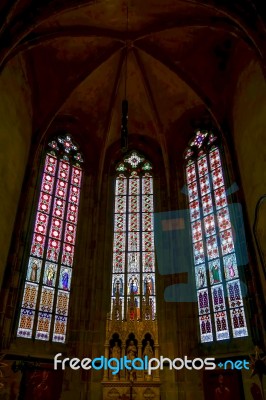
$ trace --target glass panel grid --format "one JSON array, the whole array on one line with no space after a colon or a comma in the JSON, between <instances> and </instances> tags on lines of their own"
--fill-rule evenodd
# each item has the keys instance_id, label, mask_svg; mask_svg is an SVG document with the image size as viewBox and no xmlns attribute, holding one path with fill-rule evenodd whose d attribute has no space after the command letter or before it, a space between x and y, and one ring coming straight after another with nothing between
<instances>
[{"instance_id":1,"label":"glass panel grid","mask_svg":"<svg viewBox=\"0 0 266 400\"><path fill-rule=\"evenodd\" d=\"M214 341L214 336L218 341L230 338L230 328L227 320L230 318L233 337L248 336L241 292L240 281L235 279L238 275L237 261L234 252L234 239L232 234L230 218L225 189L219 149L215 146L208 155L204 154L198 158L197 163L189 161L186 167L186 173L190 213L195 274L198 302L201 343ZM205 260L208 259L208 276L206 271ZM224 282L226 282L226 293L224 293ZM228 292L228 303L225 301ZM210 176L212 180L212 187L209 178ZM213 326L215 330L215 337L213 331ZM210 304L210 295L212 300Z\"/></svg>"},{"instance_id":2,"label":"glass panel grid","mask_svg":"<svg viewBox=\"0 0 266 400\"><path fill-rule=\"evenodd\" d=\"M17 334L17 336L29 338L35 335L35 339L47 341L51 338L51 330L53 329L52 340L64 343L66 338L66 332L70 285L71 283L74 248L76 237L76 229L82 172L81 168L77 166L72 167L69 163L62 160L58 162L56 157L48 153L45 160L37 211L31 248L31 255L29 259ZM59 269L58 264L60 253L63 266ZM37 320L35 333L33 330L35 318ZM42 275L42 281L39 280Z\"/></svg>"},{"instance_id":3,"label":"glass panel grid","mask_svg":"<svg viewBox=\"0 0 266 400\"><path fill-rule=\"evenodd\" d=\"M122 302L123 317L127 311L130 294L134 294L134 300L137 311L137 318L141 318L141 305L145 296L144 279L149 291L150 300L152 303L153 317L155 317L156 304L155 303L155 270L154 239L153 232L154 228L153 215L153 179L151 173L145 172L142 176L135 170L128 176L123 173L117 176L115 182L114 228L113 255L113 273L112 277L111 312L113 312L113 302L115 301L117 288L119 288L119 296ZM125 166L122 171L126 171ZM141 294L144 296L143 300Z\"/></svg>"}]
</instances>

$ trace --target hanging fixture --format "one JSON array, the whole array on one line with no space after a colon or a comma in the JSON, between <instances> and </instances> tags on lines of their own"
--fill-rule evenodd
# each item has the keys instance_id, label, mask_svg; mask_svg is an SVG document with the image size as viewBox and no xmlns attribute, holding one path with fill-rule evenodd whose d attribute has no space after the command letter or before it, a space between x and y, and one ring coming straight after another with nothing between
<instances>
[{"instance_id":1,"label":"hanging fixture","mask_svg":"<svg viewBox=\"0 0 266 400\"><path fill-rule=\"evenodd\" d=\"M125 98L122 102L122 116L121 135L121 147L122 153L123 153L127 152L128 148L128 130L127 126L128 116L128 102Z\"/></svg>"},{"instance_id":2,"label":"hanging fixture","mask_svg":"<svg viewBox=\"0 0 266 400\"><path fill-rule=\"evenodd\" d=\"M121 147L122 153L126 153L128 149L128 129L127 125L128 121L128 111L127 90L127 69L128 49L128 40L126 40L126 45L125 66L125 81L124 94L124 98L122 101L122 111L121 132ZM128 39L128 3L127 1L127 5L126 26L126 32L127 32L126 36Z\"/></svg>"}]
</instances>

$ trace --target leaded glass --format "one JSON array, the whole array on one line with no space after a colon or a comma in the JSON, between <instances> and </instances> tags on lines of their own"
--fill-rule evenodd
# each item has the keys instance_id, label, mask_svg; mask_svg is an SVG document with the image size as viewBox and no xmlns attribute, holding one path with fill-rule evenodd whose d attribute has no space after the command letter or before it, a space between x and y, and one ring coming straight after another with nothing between
<instances>
[{"instance_id":1,"label":"leaded glass","mask_svg":"<svg viewBox=\"0 0 266 400\"><path fill-rule=\"evenodd\" d=\"M53 151L47 152L44 162L37 209L32 239L30 256L27 263L27 270L17 334L20 337L30 338L34 335L37 340L49 341L52 333L52 341L64 343L66 338L66 329L68 309L76 235L76 229L82 172L78 162L82 162L82 155L76 152L78 148L74 143L70 135L66 135L56 139L49 143ZM57 265L61 259L62 266Z\"/></svg>"},{"instance_id":2,"label":"leaded glass","mask_svg":"<svg viewBox=\"0 0 266 400\"><path fill-rule=\"evenodd\" d=\"M116 196L115 213L125 213L126 211L126 196Z\"/></svg>"},{"instance_id":3,"label":"leaded glass","mask_svg":"<svg viewBox=\"0 0 266 400\"><path fill-rule=\"evenodd\" d=\"M67 190L68 186L67 182L66 182L62 180L58 180L57 182L56 189L56 196L60 198L65 200L67 195Z\"/></svg>"},{"instance_id":4,"label":"leaded glass","mask_svg":"<svg viewBox=\"0 0 266 400\"><path fill-rule=\"evenodd\" d=\"M35 313L33 310L29 309L24 309L22 308L21 310L18 327L17 334L18 337L30 338L32 337L32 333L35 315Z\"/></svg>"},{"instance_id":5,"label":"leaded glass","mask_svg":"<svg viewBox=\"0 0 266 400\"><path fill-rule=\"evenodd\" d=\"M76 226L72 224L66 222L65 229L64 241L70 243L70 244L74 244L75 243L76 235Z\"/></svg>"},{"instance_id":6,"label":"leaded glass","mask_svg":"<svg viewBox=\"0 0 266 400\"><path fill-rule=\"evenodd\" d=\"M44 250L45 236L38 234L34 234L33 237L31 248L31 255L37 256L38 257L42 257L44 252Z\"/></svg>"},{"instance_id":7,"label":"leaded glass","mask_svg":"<svg viewBox=\"0 0 266 400\"><path fill-rule=\"evenodd\" d=\"M205 315L201 315L199 318L200 334L202 343L208 342L212 342L213 340L212 325L211 318L209 314Z\"/></svg>"},{"instance_id":8,"label":"leaded glass","mask_svg":"<svg viewBox=\"0 0 266 400\"><path fill-rule=\"evenodd\" d=\"M226 195L225 188L223 187L218 188L220 189L214 190L214 194L215 202L217 210L218 210L226 205L227 205Z\"/></svg>"},{"instance_id":9,"label":"leaded glass","mask_svg":"<svg viewBox=\"0 0 266 400\"><path fill-rule=\"evenodd\" d=\"M63 200L56 198L54 200L53 214L52 215L54 216L62 219L64 215L65 208L66 202Z\"/></svg>"},{"instance_id":10,"label":"leaded glass","mask_svg":"<svg viewBox=\"0 0 266 400\"><path fill-rule=\"evenodd\" d=\"M211 214L205 217L204 218L204 224L206 237L208 237L214 235L216 232L215 225L215 221L214 216L215 215Z\"/></svg>"},{"instance_id":11,"label":"leaded glass","mask_svg":"<svg viewBox=\"0 0 266 400\"><path fill-rule=\"evenodd\" d=\"M221 232L220 237L221 244L222 254L225 255L234 251L234 246L232 233L231 229L228 229L228 230Z\"/></svg>"},{"instance_id":12,"label":"leaded glass","mask_svg":"<svg viewBox=\"0 0 266 400\"><path fill-rule=\"evenodd\" d=\"M156 307L155 296L155 257L154 253L153 188L152 164L134 151L116 166L117 175L115 179L114 231L113 250L113 266L111 304L111 310L112 318L116 319L120 318L118 309L114 307L115 302L120 301L119 306L123 314L123 318L137 319L141 318L142 306L146 301L146 293L144 285L144 279L149 287L149 304L152 304L152 318L155 318ZM146 314L142 318L149 318Z\"/></svg>"},{"instance_id":13,"label":"leaded glass","mask_svg":"<svg viewBox=\"0 0 266 400\"><path fill-rule=\"evenodd\" d=\"M45 172L51 175L55 175L56 172L57 160L54 156L50 155L45 159L44 172Z\"/></svg>"},{"instance_id":14,"label":"leaded glass","mask_svg":"<svg viewBox=\"0 0 266 400\"><path fill-rule=\"evenodd\" d=\"M26 280L37 283L39 283L42 264L42 260L33 257L29 257L29 261L28 266Z\"/></svg>"},{"instance_id":15,"label":"leaded glass","mask_svg":"<svg viewBox=\"0 0 266 400\"><path fill-rule=\"evenodd\" d=\"M128 232L128 251L135 251L139 250L140 244L140 237L139 232L131 231L133 232Z\"/></svg>"},{"instance_id":16,"label":"leaded glass","mask_svg":"<svg viewBox=\"0 0 266 400\"><path fill-rule=\"evenodd\" d=\"M125 251L126 237L127 236L123 233L115 233L114 236L114 247L115 251L119 251L120 252Z\"/></svg>"},{"instance_id":17,"label":"leaded glass","mask_svg":"<svg viewBox=\"0 0 266 400\"><path fill-rule=\"evenodd\" d=\"M200 264L204 262L204 253L203 242L201 241L199 241L193 244L194 264L196 265Z\"/></svg>"},{"instance_id":18,"label":"leaded glass","mask_svg":"<svg viewBox=\"0 0 266 400\"><path fill-rule=\"evenodd\" d=\"M231 227L229 211L227 207L224 207L224 208L218 211L217 214L218 224L220 232L221 231L225 230Z\"/></svg>"},{"instance_id":19,"label":"leaded glass","mask_svg":"<svg viewBox=\"0 0 266 400\"><path fill-rule=\"evenodd\" d=\"M63 144L64 150L68 153L70 153L71 150L77 151L78 147L74 144L70 135L66 135L65 137L60 137L58 138L58 142Z\"/></svg>"},{"instance_id":20,"label":"leaded glass","mask_svg":"<svg viewBox=\"0 0 266 400\"><path fill-rule=\"evenodd\" d=\"M71 184L74 185L78 186L79 188L81 185L82 171L81 169L77 167L73 167L72 169Z\"/></svg>"},{"instance_id":21,"label":"leaded glass","mask_svg":"<svg viewBox=\"0 0 266 400\"><path fill-rule=\"evenodd\" d=\"M206 175L202 177L199 180L200 184L201 196L203 196L209 193L210 191L210 184L208 175Z\"/></svg>"},{"instance_id":22,"label":"leaded glass","mask_svg":"<svg viewBox=\"0 0 266 400\"><path fill-rule=\"evenodd\" d=\"M59 257L60 248L61 244L60 241L51 238L50 237L48 241L47 252L47 259L52 261L57 262Z\"/></svg>"},{"instance_id":23,"label":"leaded glass","mask_svg":"<svg viewBox=\"0 0 266 400\"><path fill-rule=\"evenodd\" d=\"M63 243L62 260L62 264L69 266L72 266L73 262L74 252L74 246L71 245L67 243Z\"/></svg>"},{"instance_id":24,"label":"leaded glass","mask_svg":"<svg viewBox=\"0 0 266 400\"><path fill-rule=\"evenodd\" d=\"M205 175L208 173L208 169L207 158L206 156L203 156L198 159L198 173L200 177L204 176Z\"/></svg>"},{"instance_id":25,"label":"leaded glass","mask_svg":"<svg viewBox=\"0 0 266 400\"><path fill-rule=\"evenodd\" d=\"M194 153L189 147L185 152L185 156L184 154L185 159L186 159L192 156Z\"/></svg>"},{"instance_id":26,"label":"leaded glass","mask_svg":"<svg viewBox=\"0 0 266 400\"><path fill-rule=\"evenodd\" d=\"M224 257L223 256L224 271L226 280L234 279L234 278L238 277L238 273L236 257L234 253L231 254Z\"/></svg>"},{"instance_id":27,"label":"leaded glass","mask_svg":"<svg viewBox=\"0 0 266 400\"><path fill-rule=\"evenodd\" d=\"M210 260L211 260L218 257L219 256L217 240L216 235L206 238L207 256L209 261Z\"/></svg>"},{"instance_id":28,"label":"leaded glass","mask_svg":"<svg viewBox=\"0 0 266 400\"><path fill-rule=\"evenodd\" d=\"M143 195L142 198L142 211L145 212L153 212L153 196L151 195Z\"/></svg>"},{"instance_id":29,"label":"leaded glass","mask_svg":"<svg viewBox=\"0 0 266 400\"><path fill-rule=\"evenodd\" d=\"M216 259L216 260L209 262L208 265L210 277L210 281L211 285L216 284L222 281L222 278L220 266L220 259Z\"/></svg>"},{"instance_id":30,"label":"leaded glass","mask_svg":"<svg viewBox=\"0 0 266 400\"><path fill-rule=\"evenodd\" d=\"M221 163L219 151L217 148L213 151L210 151L210 157L209 155L210 160L210 164L211 170L221 167Z\"/></svg>"},{"instance_id":31,"label":"leaded glass","mask_svg":"<svg viewBox=\"0 0 266 400\"><path fill-rule=\"evenodd\" d=\"M147 293L151 296L155 295L155 275L153 274L148 274L144 273L143 276L143 282L142 286L143 290L143 295L147 295L145 294Z\"/></svg>"},{"instance_id":32,"label":"leaded glass","mask_svg":"<svg viewBox=\"0 0 266 400\"><path fill-rule=\"evenodd\" d=\"M142 213L142 218L143 230L148 231L152 231L154 230L153 221L153 214L151 213Z\"/></svg>"},{"instance_id":33,"label":"leaded glass","mask_svg":"<svg viewBox=\"0 0 266 400\"><path fill-rule=\"evenodd\" d=\"M147 173L142 178L142 193L145 194L153 194L153 179L151 175Z\"/></svg>"},{"instance_id":34,"label":"leaded glass","mask_svg":"<svg viewBox=\"0 0 266 400\"><path fill-rule=\"evenodd\" d=\"M69 178L70 170L70 165L68 163L61 161L59 163L58 178L68 182Z\"/></svg>"},{"instance_id":35,"label":"leaded glass","mask_svg":"<svg viewBox=\"0 0 266 400\"><path fill-rule=\"evenodd\" d=\"M22 307L25 308L34 309L36 306L37 297L38 293L39 286L37 284L26 282L25 284L23 298L22 303Z\"/></svg>"},{"instance_id":36,"label":"leaded glass","mask_svg":"<svg viewBox=\"0 0 266 400\"><path fill-rule=\"evenodd\" d=\"M46 193L43 193L41 192L39 200L38 209L42 212L49 214L50 212L50 208L51 204L52 196Z\"/></svg>"},{"instance_id":37,"label":"leaded glass","mask_svg":"<svg viewBox=\"0 0 266 400\"><path fill-rule=\"evenodd\" d=\"M216 312L220 311L225 310L225 301L223 287L222 285L216 285L211 287L212 298L213 306L213 310Z\"/></svg>"},{"instance_id":38,"label":"leaded glass","mask_svg":"<svg viewBox=\"0 0 266 400\"><path fill-rule=\"evenodd\" d=\"M196 179L196 170L195 163L189 163L186 168L187 178L187 182L190 183L195 181Z\"/></svg>"},{"instance_id":39,"label":"leaded glass","mask_svg":"<svg viewBox=\"0 0 266 400\"><path fill-rule=\"evenodd\" d=\"M208 290L206 289L202 290L200 290L198 291L198 295L199 313L202 314L208 314L210 311L209 301L209 297Z\"/></svg>"},{"instance_id":40,"label":"leaded glass","mask_svg":"<svg viewBox=\"0 0 266 400\"><path fill-rule=\"evenodd\" d=\"M134 174L135 175L131 174L133 175L129 180L129 195L138 195L140 192L140 180L138 176Z\"/></svg>"},{"instance_id":41,"label":"leaded glass","mask_svg":"<svg viewBox=\"0 0 266 400\"><path fill-rule=\"evenodd\" d=\"M143 232L142 235L142 246L143 252L150 251L152 251L154 247L154 241L153 232Z\"/></svg>"},{"instance_id":42,"label":"leaded glass","mask_svg":"<svg viewBox=\"0 0 266 400\"><path fill-rule=\"evenodd\" d=\"M200 264L202 265L198 265L195 267L195 271L196 285L197 289L201 289L207 286L207 282L206 271L205 264Z\"/></svg>"},{"instance_id":43,"label":"leaded glass","mask_svg":"<svg viewBox=\"0 0 266 400\"><path fill-rule=\"evenodd\" d=\"M71 185L70 187L69 200L70 202L75 204L78 205L79 201L79 199L80 191L78 187Z\"/></svg>"},{"instance_id":44,"label":"leaded glass","mask_svg":"<svg viewBox=\"0 0 266 400\"><path fill-rule=\"evenodd\" d=\"M125 253L123 252L115 251L113 255L113 273L115 273L124 272L125 260Z\"/></svg>"},{"instance_id":45,"label":"leaded glass","mask_svg":"<svg viewBox=\"0 0 266 400\"><path fill-rule=\"evenodd\" d=\"M143 252L142 254L142 258L143 272L154 272L155 270L155 261L154 252Z\"/></svg>"},{"instance_id":46,"label":"leaded glass","mask_svg":"<svg viewBox=\"0 0 266 400\"><path fill-rule=\"evenodd\" d=\"M240 307L242 308L238 308L232 309L230 310L230 314L232 322L233 328L233 338L242 337L248 336L248 331L246 325L246 321L244 308Z\"/></svg>"},{"instance_id":47,"label":"leaded glass","mask_svg":"<svg viewBox=\"0 0 266 400\"><path fill-rule=\"evenodd\" d=\"M200 221L196 221L191 224L192 232L192 239L193 243L198 241L201 240L202 240L202 234L201 223Z\"/></svg>"},{"instance_id":48,"label":"leaded glass","mask_svg":"<svg viewBox=\"0 0 266 400\"><path fill-rule=\"evenodd\" d=\"M77 224L78 211L78 207L76 205L69 203L67 209L67 213L66 220L69 222Z\"/></svg>"},{"instance_id":49,"label":"leaded glass","mask_svg":"<svg viewBox=\"0 0 266 400\"><path fill-rule=\"evenodd\" d=\"M72 273L72 268L61 266L59 280L59 288L65 290L69 291L70 290Z\"/></svg>"},{"instance_id":50,"label":"leaded glass","mask_svg":"<svg viewBox=\"0 0 266 400\"><path fill-rule=\"evenodd\" d=\"M214 313L215 326L216 330L216 337L218 341L221 340L229 339L230 336L229 335L228 325L227 314L225 311L221 311L221 312Z\"/></svg>"},{"instance_id":51,"label":"leaded glass","mask_svg":"<svg viewBox=\"0 0 266 400\"><path fill-rule=\"evenodd\" d=\"M217 141L218 137L217 139L217 136L216 136L212 133L211 132L208 136L208 142L207 144L209 145Z\"/></svg>"},{"instance_id":52,"label":"leaded glass","mask_svg":"<svg viewBox=\"0 0 266 400\"><path fill-rule=\"evenodd\" d=\"M116 180L116 185L115 194L118 195L126 195L127 193L127 180L125 176L123 175L119 175Z\"/></svg>"},{"instance_id":53,"label":"leaded glass","mask_svg":"<svg viewBox=\"0 0 266 400\"><path fill-rule=\"evenodd\" d=\"M130 156L126 159L125 158L125 162L129 163L133 168L136 168L138 165L139 164L144 160L144 158L139 156L136 152L132 152Z\"/></svg>"},{"instance_id":54,"label":"leaded glass","mask_svg":"<svg viewBox=\"0 0 266 400\"><path fill-rule=\"evenodd\" d=\"M126 230L126 214L115 214L114 218L114 231L117 232L118 230L118 232L122 231L121 232Z\"/></svg>"},{"instance_id":55,"label":"leaded glass","mask_svg":"<svg viewBox=\"0 0 266 400\"><path fill-rule=\"evenodd\" d=\"M117 274L113 274L112 281L112 296L115 297L117 290L119 294L121 296L125 295L124 294L124 274L121 275Z\"/></svg>"},{"instance_id":56,"label":"leaded glass","mask_svg":"<svg viewBox=\"0 0 266 400\"><path fill-rule=\"evenodd\" d=\"M143 170L146 171L153 169L152 168L151 164L147 161L147 162L144 163L142 167Z\"/></svg>"},{"instance_id":57,"label":"leaded glass","mask_svg":"<svg viewBox=\"0 0 266 400\"><path fill-rule=\"evenodd\" d=\"M188 185L188 192L189 200L190 202L197 199L198 197L198 193L197 182L194 182Z\"/></svg>"},{"instance_id":58,"label":"leaded glass","mask_svg":"<svg viewBox=\"0 0 266 400\"><path fill-rule=\"evenodd\" d=\"M140 211L140 205L139 196L128 196L128 206L129 212L135 213Z\"/></svg>"},{"instance_id":59,"label":"leaded glass","mask_svg":"<svg viewBox=\"0 0 266 400\"><path fill-rule=\"evenodd\" d=\"M62 232L63 224L61 219L55 218L53 217L51 221L51 224L49 236L52 238L54 238L60 240L62 235Z\"/></svg>"},{"instance_id":60,"label":"leaded glass","mask_svg":"<svg viewBox=\"0 0 266 400\"><path fill-rule=\"evenodd\" d=\"M128 294L129 296L132 292L135 296L136 295L140 294L140 275L138 274L128 274L128 285L127 283L128 289Z\"/></svg>"},{"instance_id":61,"label":"leaded glass","mask_svg":"<svg viewBox=\"0 0 266 400\"><path fill-rule=\"evenodd\" d=\"M43 235L46 235L48 223L48 217L46 214L39 212L38 212L36 216L35 225L34 231Z\"/></svg>"},{"instance_id":62,"label":"leaded glass","mask_svg":"<svg viewBox=\"0 0 266 400\"><path fill-rule=\"evenodd\" d=\"M68 315L69 295L69 293L65 291L59 290L58 289L58 293L56 307L56 313L57 315L66 316Z\"/></svg>"},{"instance_id":63,"label":"leaded glass","mask_svg":"<svg viewBox=\"0 0 266 400\"><path fill-rule=\"evenodd\" d=\"M219 148L214 144L218 138L212 133L198 131L190 143L190 147L185 151L187 184L192 238L192 242L199 315L200 334L201 342L210 342L214 340L224 340L233 337L248 336L240 282L238 276L237 258L236 257L230 216L228 207L221 158ZM204 265L207 259L208 264Z\"/></svg>"},{"instance_id":64,"label":"leaded glass","mask_svg":"<svg viewBox=\"0 0 266 400\"><path fill-rule=\"evenodd\" d=\"M211 194L208 194L202 197L202 208L203 214L204 216L209 214L213 212L213 204Z\"/></svg>"},{"instance_id":65,"label":"leaded glass","mask_svg":"<svg viewBox=\"0 0 266 400\"><path fill-rule=\"evenodd\" d=\"M41 340L45 340L45 341L49 340L49 334L50 330L51 320L52 315L49 313L43 312L39 312L38 314L38 318L36 335L36 339Z\"/></svg>"},{"instance_id":66,"label":"leaded glass","mask_svg":"<svg viewBox=\"0 0 266 400\"><path fill-rule=\"evenodd\" d=\"M212 174L213 188L216 189L224 185L222 170L223 169L219 168L213 171L212 170Z\"/></svg>"},{"instance_id":67,"label":"leaded glass","mask_svg":"<svg viewBox=\"0 0 266 400\"><path fill-rule=\"evenodd\" d=\"M243 306L243 303L241 293L240 282L239 280L235 280L227 283L227 288L229 304L230 308L233 308Z\"/></svg>"},{"instance_id":68,"label":"leaded glass","mask_svg":"<svg viewBox=\"0 0 266 400\"><path fill-rule=\"evenodd\" d=\"M129 215L128 213L128 230L131 231L139 231L140 229L140 216L138 212L138 214L134 213L130 213Z\"/></svg>"},{"instance_id":69,"label":"leaded glass","mask_svg":"<svg viewBox=\"0 0 266 400\"><path fill-rule=\"evenodd\" d=\"M54 326L53 339L51 339L55 342L59 342L64 343L66 339L67 318L67 317L59 315L56 315L55 318Z\"/></svg>"},{"instance_id":70,"label":"leaded glass","mask_svg":"<svg viewBox=\"0 0 266 400\"><path fill-rule=\"evenodd\" d=\"M197 146L199 148L201 147L204 141L204 140L208 133L207 132L200 131L196 132L196 133L195 137L190 144L192 146Z\"/></svg>"},{"instance_id":71,"label":"leaded glass","mask_svg":"<svg viewBox=\"0 0 266 400\"><path fill-rule=\"evenodd\" d=\"M45 265L43 277L43 284L48 286L53 287L55 286L57 271L57 264L46 262Z\"/></svg>"},{"instance_id":72,"label":"leaded glass","mask_svg":"<svg viewBox=\"0 0 266 400\"><path fill-rule=\"evenodd\" d=\"M196 201L191 202L190 205L190 211L191 221L193 221L199 219L200 217L199 201L196 200Z\"/></svg>"},{"instance_id":73,"label":"leaded glass","mask_svg":"<svg viewBox=\"0 0 266 400\"><path fill-rule=\"evenodd\" d=\"M54 288L47 287L43 286L41 294L40 305L39 303L39 308L42 312L46 312L51 313L53 310L54 292Z\"/></svg>"}]
</instances>

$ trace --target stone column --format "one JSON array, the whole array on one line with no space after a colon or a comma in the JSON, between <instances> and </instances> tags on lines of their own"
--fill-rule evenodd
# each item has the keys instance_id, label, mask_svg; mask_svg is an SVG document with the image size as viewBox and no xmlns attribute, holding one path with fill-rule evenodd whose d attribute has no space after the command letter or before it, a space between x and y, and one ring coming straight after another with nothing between
<instances>
[{"instance_id":1,"label":"stone column","mask_svg":"<svg viewBox=\"0 0 266 400\"><path fill-rule=\"evenodd\" d=\"M121 379L124 380L126 379L126 370L124 365L124 369L121 371L120 372L120 381ZM122 344L122 357L124 360L125 352L125 344Z\"/></svg>"},{"instance_id":2,"label":"stone column","mask_svg":"<svg viewBox=\"0 0 266 400\"><path fill-rule=\"evenodd\" d=\"M107 358L108 360L109 356L109 343L107 342L105 342L105 347L104 345L105 351L105 358ZM105 370L104 368L104 381L107 380L108 380L108 369Z\"/></svg>"},{"instance_id":3,"label":"stone column","mask_svg":"<svg viewBox=\"0 0 266 400\"><path fill-rule=\"evenodd\" d=\"M144 371L138 370L136 372L137 380L143 380L144 376ZM142 345L140 344L138 344L138 352L137 357L141 359L142 357Z\"/></svg>"},{"instance_id":4,"label":"stone column","mask_svg":"<svg viewBox=\"0 0 266 400\"><path fill-rule=\"evenodd\" d=\"M154 375L153 379L157 381L159 381L160 380L159 369L157 369L154 371ZM154 346L155 355L154 356L159 359L159 346L160 345L156 344Z\"/></svg>"}]
</instances>

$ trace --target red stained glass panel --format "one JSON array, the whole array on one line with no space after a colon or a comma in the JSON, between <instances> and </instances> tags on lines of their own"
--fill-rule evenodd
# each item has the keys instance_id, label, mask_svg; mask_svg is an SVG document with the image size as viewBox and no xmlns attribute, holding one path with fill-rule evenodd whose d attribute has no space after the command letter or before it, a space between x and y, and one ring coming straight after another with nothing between
<instances>
[{"instance_id":1,"label":"red stained glass panel","mask_svg":"<svg viewBox=\"0 0 266 400\"><path fill-rule=\"evenodd\" d=\"M52 215L55 217L63 219L64 215L65 207L66 202L64 200L57 198L55 198L54 203L53 211Z\"/></svg>"},{"instance_id":2,"label":"red stained glass panel","mask_svg":"<svg viewBox=\"0 0 266 400\"><path fill-rule=\"evenodd\" d=\"M62 261L62 264L69 266L71 266L73 265L74 251L74 246L71 245L67 243L63 243Z\"/></svg>"},{"instance_id":3,"label":"red stained glass panel","mask_svg":"<svg viewBox=\"0 0 266 400\"><path fill-rule=\"evenodd\" d=\"M198 158L198 172L200 177L201 177L207 174L208 170L208 168L207 157L205 156Z\"/></svg>"},{"instance_id":4,"label":"red stained glass panel","mask_svg":"<svg viewBox=\"0 0 266 400\"><path fill-rule=\"evenodd\" d=\"M77 205L69 203L67 209L67 215L66 220L71 223L77 223L78 212L78 208Z\"/></svg>"}]
</instances>

